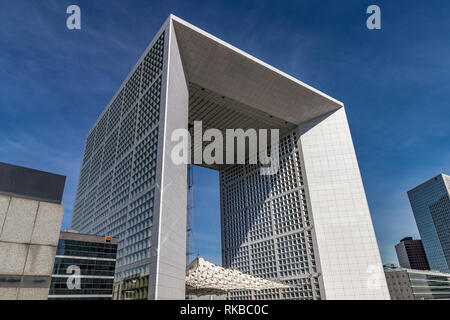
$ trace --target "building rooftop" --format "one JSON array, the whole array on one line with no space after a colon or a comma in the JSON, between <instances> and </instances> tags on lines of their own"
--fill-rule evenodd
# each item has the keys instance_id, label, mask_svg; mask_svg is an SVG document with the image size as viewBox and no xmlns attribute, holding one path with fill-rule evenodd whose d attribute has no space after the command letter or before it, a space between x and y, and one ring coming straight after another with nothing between
<instances>
[{"instance_id":1,"label":"building rooftop","mask_svg":"<svg viewBox=\"0 0 450 320\"><path fill-rule=\"evenodd\" d=\"M107 235L103 236L88 234L84 234L80 233L80 231L72 229L66 229L66 230L60 232L60 239L65 240L82 241L98 243L103 243L107 242L113 244L117 244L119 239L108 236Z\"/></svg>"},{"instance_id":2,"label":"building rooftop","mask_svg":"<svg viewBox=\"0 0 450 320\"><path fill-rule=\"evenodd\" d=\"M450 176L442 173L420 184L407 192L409 194L415 191L419 190L423 187L429 184L435 182L433 181L438 181L439 179L443 179L441 180L446 181L442 178L447 177L445 178L450 179Z\"/></svg>"},{"instance_id":3,"label":"building rooftop","mask_svg":"<svg viewBox=\"0 0 450 320\"><path fill-rule=\"evenodd\" d=\"M29 198L35 200L50 202L60 204L63 195L66 177L61 175L37 170L0 162L0 194Z\"/></svg>"},{"instance_id":4,"label":"building rooftop","mask_svg":"<svg viewBox=\"0 0 450 320\"><path fill-rule=\"evenodd\" d=\"M387 272L398 272L400 271L410 273L414 273L431 275L442 276L446 276L450 277L450 274L446 273L443 273L439 271L433 270L422 270L410 269L398 267L399 268L385 268L384 271Z\"/></svg>"}]
</instances>

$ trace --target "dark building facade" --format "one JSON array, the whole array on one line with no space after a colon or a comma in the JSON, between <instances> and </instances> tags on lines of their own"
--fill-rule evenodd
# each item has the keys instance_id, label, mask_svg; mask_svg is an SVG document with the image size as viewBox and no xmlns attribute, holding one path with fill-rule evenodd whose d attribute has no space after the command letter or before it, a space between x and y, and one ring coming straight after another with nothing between
<instances>
[{"instance_id":1,"label":"dark building facade","mask_svg":"<svg viewBox=\"0 0 450 320\"><path fill-rule=\"evenodd\" d=\"M144 274L137 274L125 278L118 284L116 284L114 288L113 299L116 300L148 300L148 292L149 276Z\"/></svg>"},{"instance_id":2,"label":"dark building facade","mask_svg":"<svg viewBox=\"0 0 450 320\"><path fill-rule=\"evenodd\" d=\"M399 242L395 247L400 266L403 268L419 270L428 270L430 269L423 245L421 240L415 240L411 237L406 237Z\"/></svg>"},{"instance_id":3,"label":"dark building facade","mask_svg":"<svg viewBox=\"0 0 450 320\"><path fill-rule=\"evenodd\" d=\"M69 230L61 233L57 249L50 288L48 300L111 300L112 298L117 249L117 239L109 237L81 234L77 231Z\"/></svg>"}]
</instances>

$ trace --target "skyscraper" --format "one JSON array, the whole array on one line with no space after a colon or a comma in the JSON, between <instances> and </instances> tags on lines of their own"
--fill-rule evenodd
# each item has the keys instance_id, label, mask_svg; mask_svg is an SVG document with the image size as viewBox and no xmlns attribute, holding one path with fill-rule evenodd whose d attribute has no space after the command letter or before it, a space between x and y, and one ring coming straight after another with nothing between
<instances>
[{"instance_id":1,"label":"skyscraper","mask_svg":"<svg viewBox=\"0 0 450 320\"><path fill-rule=\"evenodd\" d=\"M431 269L440 271L444 273L450 273L450 178L448 175L441 174L408 191L408 196L422 240L427 258Z\"/></svg>"},{"instance_id":2,"label":"skyscraper","mask_svg":"<svg viewBox=\"0 0 450 320\"><path fill-rule=\"evenodd\" d=\"M411 237L406 237L399 242L395 247L400 266L403 268L419 270L429 270L429 266L423 246L422 241L420 240L415 240Z\"/></svg>"},{"instance_id":3,"label":"skyscraper","mask_svg":"<svg viewBox=\"0 0 450 320\"><path fill-rule=\"evenodd\" d=\"M279 149L272 153L279 156L279 170L263 176L258 164L238 164L201 161L195 164L220 171L223 264L260 277L279 279L294 284L293 288L286 291L254 293L233 293L233 298L337 299L388 299L389 295L344 107L342 103L180 19L171 15L158 32L151 43L87 135L71 227L86 233L108 234L119 239L115 282L143 280L149 299L185 299L187 181L187 164L173 161L173 152L180 142L173 139L177 130L194 131L193 154L203 147L204 143L196 143L195 123L201 121L204 128L212 128L220 133L236 128L246 130L279 129Z\"/></svg>"}]
</instances>

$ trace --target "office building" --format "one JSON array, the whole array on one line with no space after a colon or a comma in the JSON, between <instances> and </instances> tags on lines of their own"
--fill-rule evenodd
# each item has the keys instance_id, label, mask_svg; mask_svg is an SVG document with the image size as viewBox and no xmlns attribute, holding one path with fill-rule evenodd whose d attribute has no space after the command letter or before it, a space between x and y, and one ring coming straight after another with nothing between
<instances>
[{"instance_id":1,"label":"office building","mask_svg":"<svg viewBox=\"0 0 450 320\"><path fill-rule=\"evenodd\" d=\"M407 192L409 199L423 244L428 261L431 270L436 270L445 273L450 273L450 176L442 174L435 177Z\"/></svg>"},{"instance_id":2,"label":"office building","mask_svg":"<svg viewBox=\"0 0 450 320\"><path fill-rule=\"evenodd\" d=\"M392 300L446 300L450 299L450 274L446 274L434 271L414 270L410 269L399 268L395 269L385 270L385 273L390 295Z\"/></svg>"},{"instance_id":3,"label":"office building","mask_svg":"<svg viewBox=\"0 0 450 320\"><path fill-rule=\"evenodd\" d=\"M387 271L385 270L398 269L399 267L399 266L395 264L387 263L389 264L384 264L383 267L384 270Z\"/></svg>"},{"instance_id":4,"label":"office building","mask_svg":"<svg viewBox=\"0 0 450 320\"><path fill-rule=\"evenodd\" d=\"M117 249L117 239L106 236L99 236L83 234L75 230L66 230L60 234L53 270L50 288L48 295L48 300L111 300L112 298Z\"/></svg>"},{"instance_id":5,"label":"office building","mask_svg":"<svg viewBox=\"0 0 450 320\"><path fill-rule=\"evenodd\" d=\"M146 274L136 273L129 276L125 277L116 285L114 287L113 300L148 300L149 276L150 275Z\"/></svg>"},{"instance_id":6,"label":"office building","mask_svg":"<svg viewBox=\"0 0 450 320\"><path fill-rule=\"evenodd\" d=\"M0 300L46 300L49 289L54 259L64 212L64 208L61 203L65 182L64 176L54 174L3 163L0 163Z\"/></svg>"},{"instance_id":7,"label":"office building","mask_svg":"<svg viewBox=\"0 0 450 320\"><path fill-rule=\"evenodd\" d=\"M430 270L429 266L423 246L422 241L420 240L415 240L411 237L406 237L401 240L395 247L399 263L402 268L420 270Z\"/></svg>"},{"instance_id":8,"label":"office building","mask_svg":"<svg viewBox=\"0 0 450 320\"><path fill-rule=\"evenodd\" d=\"M171 14L87 135L85 145L71 227L87 233L108 234L118 238L116 277L117 292L123 280L141 278L149 299L185 299L187 177L187 164L173 161L173 152L179 144L172 136L178 130L194 132L193 155L203 146L195 136L195 122L202 121L203 128L213 128L220 132L230 129L279 130L279 170L262 176L259 164L225 164L203 161L197 164L220 172L223 265L259 277L281 280L294 285L292 289L261 292L236 293L232 298L301 299L388 299L388 293L376 240L343 103L338 101Z\"/></svg>"}]
</instances>

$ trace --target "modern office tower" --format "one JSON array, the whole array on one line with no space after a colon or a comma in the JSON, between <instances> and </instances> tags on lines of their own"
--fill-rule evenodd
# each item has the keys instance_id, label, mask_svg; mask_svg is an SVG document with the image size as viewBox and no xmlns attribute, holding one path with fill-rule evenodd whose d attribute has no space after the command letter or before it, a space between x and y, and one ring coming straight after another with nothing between
<instances>
[{"instance_id":1,"label":"modern office tower","mask_svg":"<svg viewBox=\"0 0 450 320\"><path fill-rule=\"evenodd\" d=\"M441 174L433 178L409 191L408 192L409 199L423 244L430 268L445 273L450 273L450 176Z\"/></svg>"},{"instance_id":2,"label":"modern office tower","mask_svg":"<svg viewBox=\"0 0 450 320\"><path fill-rule=\"evenodd\" d=\"M220 171L223 265L257 276L288 281L296 286L284 292L265 292L258 296L250 292L241 298L338 299L389 299L388 292L375 235L343 104L336 100L172 15L165 22L135 66L87 135L71 226L86 233L109 234L119 239L116 274L117 287L125 279L148 277L148 299L185 299L187 182L187 163L179 161L180 142L185 146L181 132L191 132L194 164ZM202 161L202 148L209 137L196 130L200 121L202 128L225 134L227 129L259 130L279 130L279 161L280 169L262 175L257 164L233 162L232 147L224 157L228 163ZM252 148L249 144L246 153L247 159ZM270 155L275 158L277 149Z\"/></svg>"},{"instance_id":3,"label":"modern office tower","mask_svg":"<svg viewBox=\"0 0 450 320\"><path fill-rule=\"evenodd\" d=\"M78 231L69 229L60 233L60 236L53 268L50 289L48 292L48 300L112 300L118 239L107 236L105 237L101 236L82 234Z\"/></svg>"},{"instance_id":4,"label":"modern office tower","mask_svg":"<svg viewBox=\"0 0 450 320\"><path fill-rule=\"evenodd\" d=\"M447 274L434 271L428 271L399 268L400 269L393 269L385 270L385 273L390 295L392 300L446 300L450 299L450 274Z\"/></svg>"},{"instance_id":5,"label":"modern office tower","mask_svg":"<svg viewBox=\"0 0 450 320\"><path fill-rule=\"evenodd\" d=\"M64 208L61 203L65 182L64 176L16 166L3 163L0 163L0 300L46 300L49 289L54 259L64 212Z\"/></svg>"},{"instance_id":6,"label":"modern office tower","mask_svg":"<svg viewBox=\"0 0 450 320\"><path fill-rule=\"evenodd\" d=\"M419 270L429 270L429 266L427 258L424 250L423 245L421 240L415 240L411 237L406 237L401 240L395 247L400 266L403 268Z\"/></svg>"}]
</instances>

